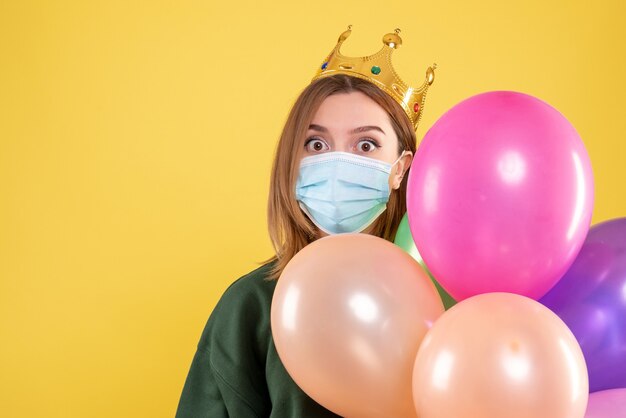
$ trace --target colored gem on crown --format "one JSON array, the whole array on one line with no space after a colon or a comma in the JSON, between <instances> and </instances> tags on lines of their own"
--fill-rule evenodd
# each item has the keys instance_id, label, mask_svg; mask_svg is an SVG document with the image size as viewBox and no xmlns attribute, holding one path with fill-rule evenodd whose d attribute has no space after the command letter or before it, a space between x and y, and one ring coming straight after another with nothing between
<instances>
[{"instance_id":1,"label":"colored gem on crown","mask_svg":"<svg viewBox=\"0 0 626 418\"><path fill-rule=\"evenodd\" d=\"M371 68L371 72L376 75L378 75L381 71L380 67L376 66L372 66Z\"/></svg>"}]
</instances>

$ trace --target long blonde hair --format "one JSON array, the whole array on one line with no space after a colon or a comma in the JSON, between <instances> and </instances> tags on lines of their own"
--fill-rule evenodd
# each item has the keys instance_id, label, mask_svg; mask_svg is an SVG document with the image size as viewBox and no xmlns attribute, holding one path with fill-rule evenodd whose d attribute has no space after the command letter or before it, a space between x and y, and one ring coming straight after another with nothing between
<instances>
[{"instance_id":1,"label":"long blonde hair","mask_svg":"<svg viewBox=\"0 0 626 418\"><path fill-rule=\"evenodd\" d=\"M391 124L398 138L398 155L404 150L410 150L415 156L416 146L416 136L413 126L405 112L397 102L374 84L362 79L343 74L339 74L316 80L305 88L296 100L290 112L279 140L272 168L267 212L269 233L276 254L262 263L276 262L272 267L268 276L269 281L278 279L284 268L294 255L317 238L317 228L301 210L295 197L295 186L299 170L299 163L307 130L319 106L329 95L359 91L370 97L389 114ZM372 224L371 234L393 242L399 224L406 210L406 191L408 175L408 169L398 190L392 190L386 209Z\"/></svg>"}]
</instances>

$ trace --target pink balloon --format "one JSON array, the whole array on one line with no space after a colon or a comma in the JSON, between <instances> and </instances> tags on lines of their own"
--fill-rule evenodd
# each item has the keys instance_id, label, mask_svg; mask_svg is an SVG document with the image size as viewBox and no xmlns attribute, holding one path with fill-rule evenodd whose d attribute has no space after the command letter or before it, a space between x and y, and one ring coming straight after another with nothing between
<instances>
[{"instance_id":1,"label":"pink balloon","mask_svg":"<svg viewBox=\"0 0 626 418\"><path fill-rule=\"evenodd\" d=\"M591 220L594 190L590 160L581 139L572 125L553 107L530 95L509 91L493 91L470 97L447 111L426 134L416 154L408 179L407 203L410 228L417 248L436 279L457 301L486 292L509 292L539 299L559 280L573 262L585 239Z\"/></svg>"},{"instance_id":2,"label":"pink balloon","mask_svg":"<svg viewBox=\"0 0 626 418\"><path fill-rule=\"evenodd\" d=\"M292 258L284 270L277 284L271 305L271 327L276 348L280 358L291 377L309 396L328 409L344 417L357 418L392 417L417 418L412 399L412 371L414 360L423 337L444 309L435 287L420 265L402 249L388 241L368 234L339 234L321 238L308 245Z\"/></svg>"},{"instance_id":3,"label":"pink balloon","mask_svg":"<svg viewBox=\"0 0 626 418\"><path fill-rule=\"evenodd\" d=\"M622 388L595 392L590 395L585 418L622 418L626 417L626 388Z\"/></svg>"}]
</instances>

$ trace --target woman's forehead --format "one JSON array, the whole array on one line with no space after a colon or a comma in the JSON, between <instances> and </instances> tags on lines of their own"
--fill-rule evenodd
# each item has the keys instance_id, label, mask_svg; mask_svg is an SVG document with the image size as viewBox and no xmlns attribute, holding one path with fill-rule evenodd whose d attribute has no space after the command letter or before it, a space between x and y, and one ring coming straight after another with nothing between
<instances>
[{"instance_id":1,"label":"woman's forehead","mask_svg":"<svg viewBox=\"0 0 626 418\"><path fill-rule=\"evenodd\" d=\"M384 132L388 132L390 125L389 116L385 110L372 99L363 93L359 92L352 92L328 96L322 103L316 112L311 122L312 125L333 129L345 130L346 131L365 126L379 126Z\"/></svg>"}]
</instances>

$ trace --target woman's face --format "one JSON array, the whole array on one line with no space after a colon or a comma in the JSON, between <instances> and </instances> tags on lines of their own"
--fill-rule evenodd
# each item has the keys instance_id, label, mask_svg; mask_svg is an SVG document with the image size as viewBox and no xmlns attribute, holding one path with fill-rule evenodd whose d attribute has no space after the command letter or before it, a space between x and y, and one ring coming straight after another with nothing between
<instances>
[{"instance_id":1,"label":"woman's face","mask_svg":"<svg viewBox=\"0 0 626 418\"><path fill-rule=\"evenodd\" d=\"M327 152L338 151L348 152L380 160L392 164L401 155L398 151L398 139L389 119L387 112L373 100L363 93L359 92L333 94L323 101L313 118L304 141L302 157L314 155ZM404 174L411 164L412 153L408 151L392 168L389 178L389 186L392 191L399 188ZM327 235L320 230L320 236ZM369 228L362 232L368 233Z\"/></svg>"}]
</instances>

